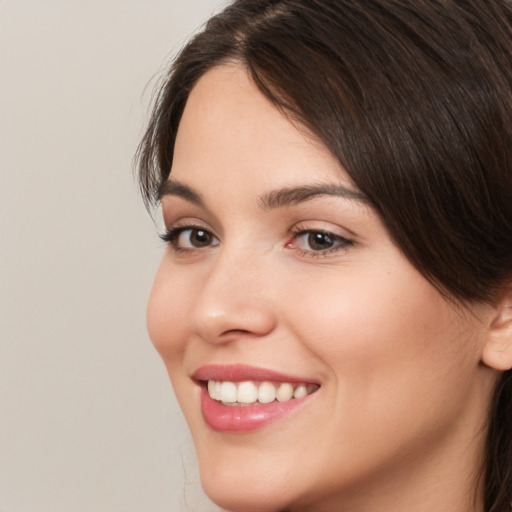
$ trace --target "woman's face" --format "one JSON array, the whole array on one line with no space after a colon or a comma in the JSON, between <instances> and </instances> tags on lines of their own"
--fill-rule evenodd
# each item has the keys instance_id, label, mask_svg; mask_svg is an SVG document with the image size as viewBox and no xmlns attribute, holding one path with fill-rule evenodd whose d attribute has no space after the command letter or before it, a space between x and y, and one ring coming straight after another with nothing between
<instances>
[{"instance_id":1,"label":"woman's face","mask_svg":"<svg viewBox=\"0 0 512 512\"><path fill-rule=\"evenodd\" d=\"M203 485L211 498L230 510L273 511L315 503L315 510L331 510L327 505L377 497L383 506L397 481L406 495L404 484L449 474L449 466L476 455L470 447L484 420L490 386L480 360L485 331L479 309L464 311L448 303L415 269L392 242L378 216L335 159L319 141L291 123L263 97L241 68L222 66L205 74L191 92L178 132L171 175L161 199L169 243L155 280L148 308L148 326L151 337L165 364L196 444Z\"/></svg>"}]
</instances>

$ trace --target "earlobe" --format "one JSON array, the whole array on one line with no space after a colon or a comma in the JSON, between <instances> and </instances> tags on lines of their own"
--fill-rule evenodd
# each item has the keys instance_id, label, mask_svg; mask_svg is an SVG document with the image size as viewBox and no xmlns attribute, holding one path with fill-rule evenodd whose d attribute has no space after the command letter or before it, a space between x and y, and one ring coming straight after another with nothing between
<instances>
[{"instance_id":1,"label":"earlobe","mask_svg":"<svg viewBox=\"0 0 512 512\"><path fill-rule=\"evenodd\" d=\"M495 315L489 327L487 340L483 349L482 358L483 363L496 370L505 371L512 368L512 285L505 287L495 310Z\"/></svg>"}]
</instances>

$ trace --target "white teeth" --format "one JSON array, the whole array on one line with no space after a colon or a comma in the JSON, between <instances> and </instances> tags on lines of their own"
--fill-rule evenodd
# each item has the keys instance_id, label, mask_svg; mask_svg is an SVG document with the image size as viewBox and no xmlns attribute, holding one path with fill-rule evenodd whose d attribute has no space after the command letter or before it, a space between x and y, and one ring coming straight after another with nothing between
<instances>
[{"instance_id":1,"label":"white teeth","mask_svg":"<svg viewBox=\"0 0 512 512\"><path fill-rule=\"evenodd\" d=\"M258 389L253 382L248 381L239 383L237 393L237 402L244 403L248 404L256 402L258 399Z\"/></svg>"},{"instance_id":2,"label":"white teeth","mask_svg":"<svg viewBox=\"0 0 512 512\"><path fill-rule=\"evenodd\" d=\"M280 402L284 402L294 399L302 398L312 393L317 390L319 386L315 384L300 384L282 383L278 385L266 381L259 384L251 381L238 382L224 381L213 381L209 380L207 384L208 393L212 399L219 401L227 405L242 404L251 404L257 402L264 404L271 403L277 399Z\"/></svg>"},{"instance_id":3,"label":"white teeth","mask_svg":"<svg viewBox=\"0 0 512 512\"><path fill-rule=\"evenodd\" d=\"M221 400L221 382L215 382L213 397L217 400Z\"/></svg>"},{"instance_id":4,"label":"white teeth","mask_svg":"<svg viewBox=\"0 0 512 512\"><path fill-rule=\"evenodd\" d=\"M305 397L308 394L306 386L301 384L296 388L293 395L296 399Z\"/></svg>"},{"instance_id":5,"label":"white teeth","mask_svg":"<svg viewBox=\"0 0 512 512\"><path fill-rule=\"evenodd\" d=\"M287 401L291 399L293 395L293 386L289 383L282 383L279 387L276 393L276 397L278 401L282 402Z\"/></svg>"},{"instance_id":6,"label":"white teeth","mask_svg":"<svg viewBox=\"0 0 512 512\"><path fill-rule=\"evenodd\" d=\"M208 381L208 390L209 394L212 398L216 400L220 400L221 399L221 395L220 391L221 387L221 382L215 381Z\"/></svg>"},{"instance_id":7,"label":"white teeth","mask_svg":"<svg viewBox=\"0 0 512 512\"><path fill-rule=\"evenodd\" d=\"M276 397L276 393L274 385L269 382L264 382L259 386L258 393L258 401L261 403L269 403L274 401Z\"/></svg>"},{"instance_id":8,"label":"white teeth","mask_svg":"<svg viewBox=\"0 0 512 512\"><path fill-rule=\"evenodd\" d=\"M237 389L236 385L232 382L225 381L220 384L220 400L224 402L237 402Z\"/></svg>"}]
</instances>

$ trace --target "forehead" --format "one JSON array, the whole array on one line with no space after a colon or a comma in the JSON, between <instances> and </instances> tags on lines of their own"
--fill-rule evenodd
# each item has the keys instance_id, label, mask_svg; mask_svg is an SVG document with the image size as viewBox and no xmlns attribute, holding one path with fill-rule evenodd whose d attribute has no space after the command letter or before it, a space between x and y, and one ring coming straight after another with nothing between
<instances>
[{"instance_id":1,"label":"forehead","mask_svg":"<svg viewBox=\"0 0 512 512\"><path fill-rule=\"evenodd\" d=\"M246 186L261 188L267 185L278 186L287 186L294 182L308 183L329 182L351 185L349 177L323 143L303 127L293 123L274 106L259 90L242 67L231 65L215 67L202 76L191 92L177 134L171 177L183 181L192 182L196 186L210 184L243 179Z\"/></svg>"}]
</instances>

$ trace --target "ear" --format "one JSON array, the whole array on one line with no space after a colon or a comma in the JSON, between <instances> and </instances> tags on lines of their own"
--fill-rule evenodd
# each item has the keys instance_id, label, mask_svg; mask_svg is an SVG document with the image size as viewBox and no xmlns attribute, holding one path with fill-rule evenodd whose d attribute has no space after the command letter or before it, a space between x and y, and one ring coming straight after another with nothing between
<instances>
[{"instance_id":1,"label":"ear","mask_svg":"<svg viewBox=\"0 0 512 512\"><path fill-rule=\"evenodd\" d=\"M508 370L512 368L512 283L503 289L498 302L494 310L495 314L489 327L487 339L482 352L482 360L484 364L494 369L502 371Z\"/></svg>"}]
</instances>

